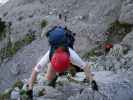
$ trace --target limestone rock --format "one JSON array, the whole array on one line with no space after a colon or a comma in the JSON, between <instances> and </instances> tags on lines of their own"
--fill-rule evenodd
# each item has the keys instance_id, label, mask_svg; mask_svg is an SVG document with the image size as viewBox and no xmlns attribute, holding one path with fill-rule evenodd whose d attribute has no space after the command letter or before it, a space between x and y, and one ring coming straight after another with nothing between
<instances>
[{"instance_id":1,"label":"limestone rock","mask_svg":"<svg viewBox=\"0 0 133 100\"><path fill-rule=\"evenodd\" d=\"M10 70L13 75L18 75L20 71L19 68L18 64L12 64L14 65L10 67Z\"/></svg>"},{"instance_id":2,"label":"limestone rock","mask_svg":"<svg viewBox=\"0 0 133 100\"><path fill-rule=\"evenodd\" d=\"M20 92L19 88L15 88L11 93L11 100L20 100Z\"/></svg>"},{"instance_id":3,"label":"limestone rock","mask_svg":"<svg viewBox=\"0 0 133 100\"><path fill-rule=\"evenodd\" d=\"M45 89L45 93L47 93L43 96L39 97L35 97L36 100L44 100L42 99L49 100L64 100L65 97L64 96L61 92L51 87L46 86L42 87Z\"/></svg>"},{"instance_id":4,"label":"limestone rock","mask_svg":"<svg viewBox=\"0 0 133 100\"><path fill-rule=\"evenodd\" d=\"M40 36L44 36L47 31L49 25L51 29L52 25L62 24L57 18L57 14L61 12L63 16L67 15L67 21L62 25L67 25L72 31L76 33L76 39L75 50L79 53L81 53L89 50L100 43L100 41L103 41L105 37L103 33L108 29L111 23L119 19L120 22L127 22L132 24L132 0L84 0L84 2L81 0L44 0L46 1L40 0L11 0L4 5L0 7L0 17L7 22L11 22L12 24L10 28L12 39L13 42L17 41L21 39L27 34L35 33L36 38L37 39L30 44L20 49L12 58L7 61L2 63L0 67L0 80L2 80L2 83L0 83L0 92L6 88L12 85L16 79L24 79L30 76L32 67L36 65L39 60L45 53L48 49L48 43L46 38L40 38ZM92 64L92 68L94 72L94 77L98 83L99 87L99 92L94 92L90 87L83 84L71 82L65 79L60 79L63 84L56 87L57 88L45 87L47 92L45 96L38 97L38 92L41 86L37 84L34 94L35 100L92 100L100 100L98 99L105 100L132 100L133 98L132 93L133 95L133 86L130 84L133 84L132 73L133 69L132 64L133 66L133 46L132 44L133 40L132 36L133 32L131 32L123 39L122 43L129 46L130 48L126 55L122 55L122 50L120 46L118 46L119 50L115 52L109 53L114 56L102 56L97 58ZM43 29L43 34L42 29L40 24L44 19L48 20L48 26ZM0 41L1 48L8 43L4 41ZM13 94L17 95L15 99L16 99L19 93L14 90L12 93ZM121 56L123 57L117 60L116 56ZM19 70L17 65L13 64L20 64ZM43 70L46 71L47 67ZM38 80L42 79L41 76ZM11 67L12 64L14 68ZM12 70L7 70L11 68ZM96 73L95 71L100 71Z\"/></svg>"},{"instance_id":5,"label":"limestone rock","mask_svg":"<svg viewBox=\"0 0 133 100\"><path fill-rule=\"evenodd\" d=\"M74 96L69 97L69 99L67 100L104 100L102 99L109 100L122 100L120 99L124 100L125 99L130 100L130 98L133 98L131 91L133 92L131 88L131 90L129 90L130 86L130 84L125 82L124 80L119 79L115 78L119 76L115 75L113 75L113 73L108 74L110 73L109 72L105 73L107 72L103 73L105 72L98 72L100 73L95 73L95 77L97 81L99 84L100 89L97 93L95 90L95 92L90 89L91 88L86 88L82 91L83 92ZM128 96L126 95L124 94L128 94ZM106 77L107 76L109 77Z\"/></svg>"},{"instance_id":6,"label":"limestone rock","mask_svg":"<svg viewBox=\"0 0 133 100\"><path fill-rule=\"evenodd\" d=\"M132 11L133 7L133 3L132 0L125 0L122 5L121 13L120 16L119 21L122 22L133 24L133 15L132 17L133 13L133 9Z\"/></svg>"},{"instance_id":7,"label":"limestone rock","mask_svg":"<svg viewBox=\"0 0 133 100\"><path fill-rule=\"evenodd\" d=\"M124 52L123 53L123 48L120 44L116 44L112 47L114 48L111 48L110 52L109 50L109 56L115 56L117 58L122 57Z\"/></svg>"},{"instance_id":8,"label":"limestone rock","mask_svg":"<svg viewBox=\"0 0 133 100\"><path fill-rule=\"evenodd\" d=\"M33 96L37 97L42 96L46 94L46 91L44 86L34 86L33 91Z\"/></svg>"},{"instance_id":9,"label":"limestone rock","mask_svg":"<svg viewBox=\"0 0 133 100\"><path fill-rule=\"evenodd\" d=\"M133 38L133 32L131 32L125 36L122 42L122 44L124 44L128 46L130 48L128 49L133 49L133 44L132 46Z\"/></svg>"}]
</instances>

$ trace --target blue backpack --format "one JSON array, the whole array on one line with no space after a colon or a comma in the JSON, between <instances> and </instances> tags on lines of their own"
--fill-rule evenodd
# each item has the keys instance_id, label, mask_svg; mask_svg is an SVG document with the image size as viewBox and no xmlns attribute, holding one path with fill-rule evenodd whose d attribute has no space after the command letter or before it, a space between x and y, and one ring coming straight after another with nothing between
<instances>
[{"instance_id":1,"label":"blue backpack","mask_svg":"<svg viewBox=\"0 0 133 100\"><path fill-rule=\"evenodd\" d=\"M60 26L56 26L54 27L50 30L48 31L46 35L48 38L49 43L51 46L52 47L57 47L62 46L74 48L73 47L75 39L74 37L75 35L75 33L71 33L73 32L69 30L65 27Z\"/></svg>"},{"instance_id":2,"label":"blue backpack","mask_svg":"<svg viewBox=\"0 0 133 100\"><path fill-rule=\"evenodd\" d=\"M69 52L68 47L72 48L73 49L74 42L75 40L74 35L75 37L75 33L71 33L73 32L65 27L60 26L56 26L54 27L50 30L48 31L46 35L48 39L49 43L51 47L50 53L49 57L51 61L51 58L53 54L57 48L61 47L65 48L63 49L66 50L66 52Z\"/></svg>"}]
</instances>

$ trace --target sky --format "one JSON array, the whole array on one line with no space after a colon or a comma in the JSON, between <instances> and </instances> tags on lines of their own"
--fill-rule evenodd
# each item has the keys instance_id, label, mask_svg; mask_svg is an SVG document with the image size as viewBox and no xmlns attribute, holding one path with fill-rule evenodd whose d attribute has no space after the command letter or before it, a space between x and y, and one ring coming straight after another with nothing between
<instances>
[{"instance_id":1,"label":"sky","mask_svg":"<svg viewBox=\"0 0 133 100\"><path fill-rule=\"evenodd\" d=\"M8 1L9 0L0 0L0 3L4 3Z\"/></svg>"}]
</instances>

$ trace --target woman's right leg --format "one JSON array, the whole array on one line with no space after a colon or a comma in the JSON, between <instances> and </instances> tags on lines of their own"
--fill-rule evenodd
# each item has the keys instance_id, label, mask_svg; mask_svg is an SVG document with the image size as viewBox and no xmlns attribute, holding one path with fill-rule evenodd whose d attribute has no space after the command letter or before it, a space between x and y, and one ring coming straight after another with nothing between
<instances>
[{"instance_id":1,"label":"woman's right leg","mask_svg":"<svg viewBox=\"0 0 133 100\"><path fill-rule=\"evenodd\" d=\"M56 77L56 73L52 67L51 63L50 62L48 65L47 73L46 71L45 79L50 80L50 81L54 79Z\"/></svg>"}]
</instances>

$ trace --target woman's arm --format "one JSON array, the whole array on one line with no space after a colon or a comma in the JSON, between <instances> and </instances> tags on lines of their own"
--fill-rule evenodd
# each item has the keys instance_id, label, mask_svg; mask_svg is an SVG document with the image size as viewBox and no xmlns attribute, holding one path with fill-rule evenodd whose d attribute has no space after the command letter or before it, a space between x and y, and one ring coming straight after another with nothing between
<instances>
[{"instance_id":1,"label":"woman's arm","mask_svg":"<svg viewBox=\"0 0 133 100\"><path fill-rule=\"evenodd\" d=\"M90 65L87 63L85 67L83 69L85 73L86 77L86 79L90 80L90 81L94 80L92 74L91 75Z\"/></svg>"},{"instance_id":2,"label":"woman's arm","mask_svg":"<svg viewBox=\"0 0 133 100\"><path fill-rule=\"evenodd\" d=\"M91 73L90 66L87 62L84 62L81 58L73 49L69 48L70 55L71 63L75 65L84 70L86 77L88 80L93 80L93 77Z\"/></svg>"},{"instance_id":3,"label":"woman's arm","mask_svg":"<svg viewBox=\"0 0 133 100\"><path fill-rule=\"evenodd\" d=\"M30 80L29 81L28 86L29 84L29 89L32 89L33 83L35 82L38 71L39 72L43 69L44 65L45 67L47 63L48 65L49 59L49 49L47 52L41 59L33 69Z\"/></svg>"},{"instance_id":4,"label":"woman's arm","mask_svg":"<svg viewBox=\"0 0 133 100\"><path fill-rule=\"evenodd\" d=\"M90 80L92 89L95 91L98 91L98 86L95 80L94 80L90 70L91 69L89 64L83 61L80 57L73 49L69 48L70 55L71 63L78 66L79 67L84 70L86 77L87 80Z\"/></svg>"},{"instance_id":5,"label":"woman's arm","mask_svg":"<svg viewBox=\"0 0 133 100\"><path fill-rule=\"evenodd\" d=\"M33 69L31 76L31 78L28 85L29 85L29 90L32 90L33 83L35 82L37 74L37 72Z\"/></svg>"}]
</instances>

